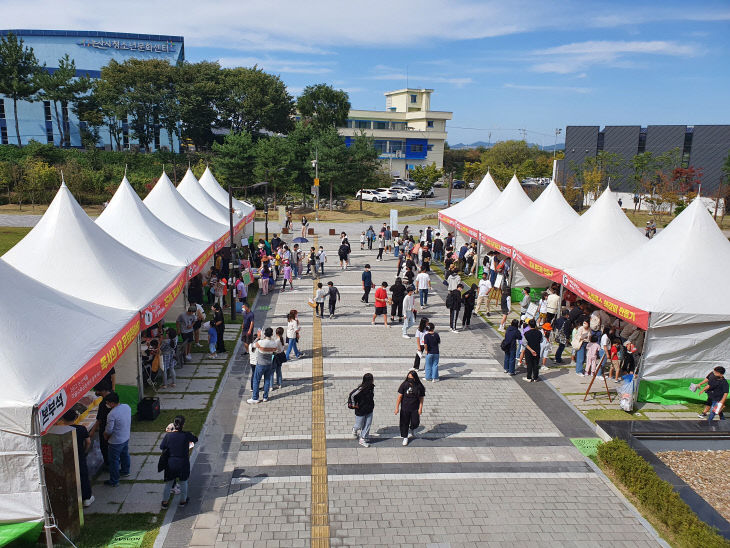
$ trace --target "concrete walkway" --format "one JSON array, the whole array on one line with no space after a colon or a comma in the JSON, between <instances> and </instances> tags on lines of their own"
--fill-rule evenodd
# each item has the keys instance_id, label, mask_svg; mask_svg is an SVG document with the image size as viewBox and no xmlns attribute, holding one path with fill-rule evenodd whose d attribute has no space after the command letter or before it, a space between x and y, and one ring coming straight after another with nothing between
<instances>
[{"instance_id":1,"label":"concrete walkway","mask_svg":"<svg viewBox=\"0 0 730 548\"><path fill-rule=\"evenodd\" d=\"M427 383L424 411L416 439L403 448L398 431L398 417L393 414L398 387L412 365L416 348L414 338L402 339L400 326L370 325L373 308L360 302L360 274L365 261L373 266L373 282L393 281L396 262L392 255L377 263L373 254L353 245L352 270L341 271L335 261L339 237L318 237L330 256L323 282L333 280L343 296L334 319L315 320L306 302L312 293L313 279L295 281L295 291L259 296L255 327L285 325L285 315L292 307L301 311L302 333L300 348L307 357L284 364L284 389L272 392L270 402L250 406L244 401L250 397L248 357L236 356L209 422L191 478L191 505L169 513L156 546L328 546L332 545L447 546L486 546L524 544L532 546L655 546L659 544L651 530L601 473L574 446L571 439L595 437L593 429L546 383L529 383L503 374L497 337L491 328L477 319L470 330L452 333L444 329L449 319L443 304L444 288L434 275L434 292L425 311L441 335L440 383ZM375 375L376 405L369 448L360 447L350 433L355 415L345 406L347 395L368 371ZM348 226L348 234L359 233L362 227Z\"/></svg>"}]
</instances>

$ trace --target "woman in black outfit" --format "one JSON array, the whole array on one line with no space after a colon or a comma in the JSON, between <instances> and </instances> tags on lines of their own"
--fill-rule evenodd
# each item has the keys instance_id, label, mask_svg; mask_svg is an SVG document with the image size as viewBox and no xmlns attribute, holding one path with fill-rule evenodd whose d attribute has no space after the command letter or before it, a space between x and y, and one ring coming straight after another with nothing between
<instances>
[{"instance_id":1,"label":"woman in black outfit","mask_svg":"<svg viewBox=\"0 0 730 548\"><path fill-rule=\"evenodd\" d=\"M225 325L224 315L220 306L218 303L213 305L214 311L213 323L217 332L216 353L221 354L226 352L224 339Z\"/></svg>"},{"instance_id":2,"label":"woman in black outfit","mask_svg":"<svg viewBox=\"0 0 730 548\"><path fill-rule=\"evenodd\" d=\"M185 420L184 416L176 416L173 421L174 431L166 434L160 447L163 452L167 451L167 461L160 471L164 470L164 476L165 484L162 503L162 508L168 508L169 500L174 481L177 479L181 494L179 506L184 507L189 501L187 494L190 471L190 461L189 456L191 443L196 443L199 439L191 433L183 431Z\"/></svg>"},{"instance_id":3,"label":"woman in black outfit","mask_svg":"<svg viewBox=\"0 0 730 548\"><path fill-rule=\"evenodd\" d=\"M406 292L406 287L402 282L401 278L397 277L393 286L391 286L390 290L392 294L391 315L391 321L395 322L396 312L398 316L399 322L403 323L403 302Z\"/></svg>"},{"instance_id":4,"label":"woman in black outfit","mask_svg":"<svg viewBox=\"0 0 730 548\"><path fill-rule=\"evenodd\" d=\"M475 306L478 287L476 284L472 284L470 289L465 292L462 296L462 300L464 307L464 314L462 320L462 327L470 327L470 320Z\"/></svg>"},{"instance_id":5,"label":"woman in black outfit","mask_svg":"<svg viewBox=\"0 0 730 548\"><path fill-rule=\"evenodd\" d=\"M203 304L203 294L202 275L199 273L191 279L189 283L188 292L188 299L190 303Z\"/></svg>"},{"instance_id":6,"label":"woman in black outfit","mask_svg":"<svg viewBox=\"0 0 730 548\"><path fill-rule=\"evenodd\" d=\"M420 423L420 416L423 410L423 404L425 396L425 388L420 380L416 371L411 369L408 374L405 381L400 385L395 410L396 415L400 413L400 433L403 440L402 445L408 445L409 439L414 437L414 432Z\"/></svg>"}]
</instances>

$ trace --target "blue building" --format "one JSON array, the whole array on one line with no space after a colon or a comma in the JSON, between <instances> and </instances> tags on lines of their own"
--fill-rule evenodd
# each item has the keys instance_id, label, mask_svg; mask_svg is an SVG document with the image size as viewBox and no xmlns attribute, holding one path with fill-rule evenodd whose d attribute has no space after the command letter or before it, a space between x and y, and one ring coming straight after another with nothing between
<instances>
[{"instance_id":1,"label":"blue building","mask_svg":"<svg viewBox=\"0 0 730 548\"><path fill-rule=\"evenodd\" d=\"M83 31L9 29L0 31L0 37L11 33L24 40L24 46L31 47L38 61L51 71L57 68L59 59L68 54L75 62L78 76L99 77L103 66L114 60L120 63L132 58L141 59L163 59L175 64L184 61L184 38L179 36ZM27 144L30 140L62 146L81 147L81 129L79 120L75 117L68 105L63 105L59 114L66 131L66 142L62 143L57 127L52 106L48 101L18 102L18 119L22 144ZM0 144L18 144L15 129L15 122L12 100L0 94ZM154 150L165 148L169 141L166 131L162 128L155 135ZM136 144L126 123L123 127L123 147L130 148ZM101 130L99 147L112 148L108 132ZM175 138L175 147L180 146Z\"/></svg>"}]
</instances>

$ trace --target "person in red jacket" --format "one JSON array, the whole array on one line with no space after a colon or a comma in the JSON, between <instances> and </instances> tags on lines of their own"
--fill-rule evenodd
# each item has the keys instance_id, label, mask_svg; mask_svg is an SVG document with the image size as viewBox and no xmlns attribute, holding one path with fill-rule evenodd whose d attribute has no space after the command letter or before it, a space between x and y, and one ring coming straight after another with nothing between
<instances>
[{"instance_id":1,"label":"person in red jacket","mask_svg":"<svg viewBox=\"0 0 730 548\"><path fill-rule=\"evenodd\" d=\"M375 320L378 315L383 315L384 321L384 325L388 327L387 314L387 308L389 301L386 288L389 284L383 280L381 287L377 288L374 295L375 303L375 309L372 320L372 325L375 325Z\"/></svg>"}]
</instances>

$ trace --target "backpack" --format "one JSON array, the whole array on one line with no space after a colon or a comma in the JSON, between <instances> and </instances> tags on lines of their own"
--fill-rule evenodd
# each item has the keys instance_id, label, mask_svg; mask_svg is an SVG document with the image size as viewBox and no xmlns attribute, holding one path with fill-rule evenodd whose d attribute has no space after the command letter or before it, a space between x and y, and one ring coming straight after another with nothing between
<instances>
[{"instance_id":1,"label":"backpack","mask_svg":"<svg viewBox=\"0 0 730 548\"><path fill-rule=\"evenodd\" d=\"M355 409L357 408L357 404L355 400L355 397L361 392L362 388L363 387L359 386L358 387L349 393L347 401L347 407L350 409Z\"/></svg>"},{"instance_id":2,"label":"backpack","mask_svg":"<svg viewBox=\"0 0 730 548\"><path fill-rule=\"evenodd\" d=\"M506 337L501 341L500 345L500 349L504 352L507 352L509 349L510 344L507 344L507 340Z\"/></svg>"},{"instance_id":3,"label":"backpack","mask_svg":"<svg viewBox=\"0 0 730 548\"><path fill-rule=\"evenodd\" d=\"M453 295L451 291L449 291L446 298L445 302L445 306L450 309L453 304Z\"/></svg>"}]
</instances>

